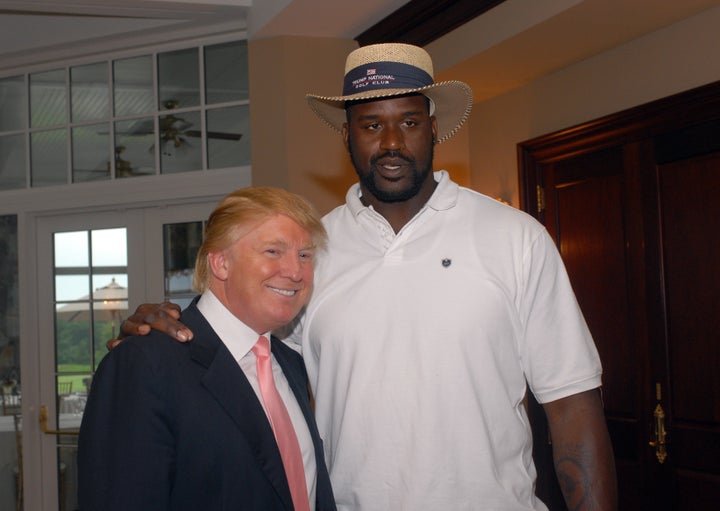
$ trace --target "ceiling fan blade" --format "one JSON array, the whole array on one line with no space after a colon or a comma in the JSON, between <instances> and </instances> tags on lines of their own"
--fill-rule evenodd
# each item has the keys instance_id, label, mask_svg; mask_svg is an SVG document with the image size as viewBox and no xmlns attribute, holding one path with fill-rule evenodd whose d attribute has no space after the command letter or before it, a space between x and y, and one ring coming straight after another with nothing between
<instances>
[{"instance_id":1,"label":"ceiling fan blade","mask_svg":"<svg viewBox=\"0 0 720 511\"><path fill-rule=\"evenodd\" d=\"M207 134L208 138L213 138L227 140L231 140L236 141L241 139L242 134L227 133L220 132L216 132L208 131Z\"/></svg>"},{"instance_id":2,"label":"ceiling fan blade","mask_svg":"<svg viewBox=\"0 0 720 511\"><path fill-rule=\"evenodd\" d=\"M126 130L117 130L116 128L115 134L121 136L130 136L130 137L151 135L155 133L154 128L152 121L151 121L138 125Z\"/></svg>"}]
</instances>

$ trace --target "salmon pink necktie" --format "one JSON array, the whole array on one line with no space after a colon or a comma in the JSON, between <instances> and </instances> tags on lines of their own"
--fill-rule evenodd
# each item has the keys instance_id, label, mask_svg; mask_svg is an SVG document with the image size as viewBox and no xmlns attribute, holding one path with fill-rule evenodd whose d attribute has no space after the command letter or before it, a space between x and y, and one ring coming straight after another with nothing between
<instances>
[{"instance_id":1,"label":"salmon pink necktie","mask_svg":"<svg viewBox=\"0 0 720 511\"><path fill-rule=\"evenodd\" d=\"M266 337L261 336L252 349L257 359L257 369L260 391L279 449L285 470L295 511L309 511L309 503L302 455L298 440L288 412L274 383L269 342Z\"/></svg>"}]
</instances>

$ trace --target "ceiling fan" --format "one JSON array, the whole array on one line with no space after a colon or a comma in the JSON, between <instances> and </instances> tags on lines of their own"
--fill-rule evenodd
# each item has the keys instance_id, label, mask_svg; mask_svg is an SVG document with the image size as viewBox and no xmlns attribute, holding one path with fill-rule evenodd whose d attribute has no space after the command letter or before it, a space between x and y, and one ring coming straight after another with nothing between
<instances>
[{"instance_id":1,"label":"ceiling fan","mask_svg":"<svg viewBox=\"0 0 720 511\"><path fill-rule=\"evenodd\" d=\"M159 117L159 140L162 148L169 144L176 149L180 149L186 146L191 146L188 137L200 138L202 134L200 130L192 129L193 123L171 112ZM127 135L134 136L142 136L154 134L154 124L152 120L148 120L133 128ZM242 134L213 131L206 131L206 137L211 138L225 140L236 141L241 139ZM162 102L164 109L170 111L175 109L179 106L179 102L173 99L169 99ZM148 150L154 151L154 143Z\"/></svg>"},{"instance_id":2,"label":"ceiling fan","mask_svg":"<svg viewBox=\"0 0 720 511\"><path fill-rule=\"evenodd\" d=\"M174 113L170 112L158 118L159 140L162 153L169 156L175 151L181 152L185 149L191 148L192 144L188 141L189 137L199 138L203 135L200 130L192 129L193 123ZM138 171L130 161L123 159L122 155L128 147L119 142L114 149L115 168L117 177L123 177L135 175L146 175L150 172ZM132 137L140 137L155 136L155 126L152 118L133 123L128 130L121 133L121 135ZM206 137L215 139L237 141L242 138L242 134L213 131L206 131ZM162 103L165 110L175 110L179 104L178 100L170 99ZM153 142L147 150L152 153L156 147ZM108 172L110 167L108 161Z\"/></svg>"},{"instance_id":3,"label":"ceiling fan","mask_svg":"<svg viewBox=\"0 0 720 511\"><path fill-rule=\"evenodd\" d=\"M123 158L122 155L128 148L124 145L116 145L114 149L115 173L116 177L126 177L152 174L153 172L146 169L137 168L129 161ZM92 181L98 179L105 179L109 178L111 171L111 162L107 161L105 165L100 165L90 168L73 167L73 182Z\"/></svg>"}]
</instances>

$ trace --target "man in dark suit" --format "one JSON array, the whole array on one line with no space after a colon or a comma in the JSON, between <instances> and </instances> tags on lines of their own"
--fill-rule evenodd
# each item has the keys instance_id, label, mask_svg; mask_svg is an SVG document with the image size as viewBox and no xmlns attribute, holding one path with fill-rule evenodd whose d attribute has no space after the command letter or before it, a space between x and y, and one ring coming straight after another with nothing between
<instances>
[{"instance_id":1,"label":"man in dark suit","mask_svg":"<svg viewBox=\"0 0 720 511\"><path fill-rule=\"evenodd\" d=\"M195 331L195 343L178 343L165 334L153 331L154 343L129 338L105 357L96 373L81 427L78 458L80 508L84 511L107 510L306 510L315 511L336 510L320 439L310 405L306 372L300 355L268 333L292 320L308 301L313 285L313 253L325 245L325 232L316 214L305 201L286 191L269 188L245 188L224 198L209 218L195 269L195 285L203 294L182 312L182 321ZM291 424L289 437L282 429L274 411L278 406L266 392L268 374ZM267 347L269 338L271 347L270 364L262 367L260 345ZM296 451L288 454L286 442Z\"/></svg>"}]
</instances>

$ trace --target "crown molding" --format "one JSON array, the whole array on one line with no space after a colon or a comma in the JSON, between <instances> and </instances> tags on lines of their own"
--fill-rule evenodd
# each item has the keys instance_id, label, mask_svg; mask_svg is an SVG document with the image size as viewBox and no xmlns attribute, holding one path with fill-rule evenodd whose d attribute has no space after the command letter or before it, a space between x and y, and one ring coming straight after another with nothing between
<instances>
[{"instance_id":1,"label":"crown molding","mask_svg":"<svg viewBox=\"0 0 720 511\"><path fill-rule=\"evenodd\" d=\"M382 20L360 34L355 39L361 46L385 42L399 42L423 46L428 44L457 28L472 19L484 13L507 0L412 0Z\"/></svg>"}]
</instances>

